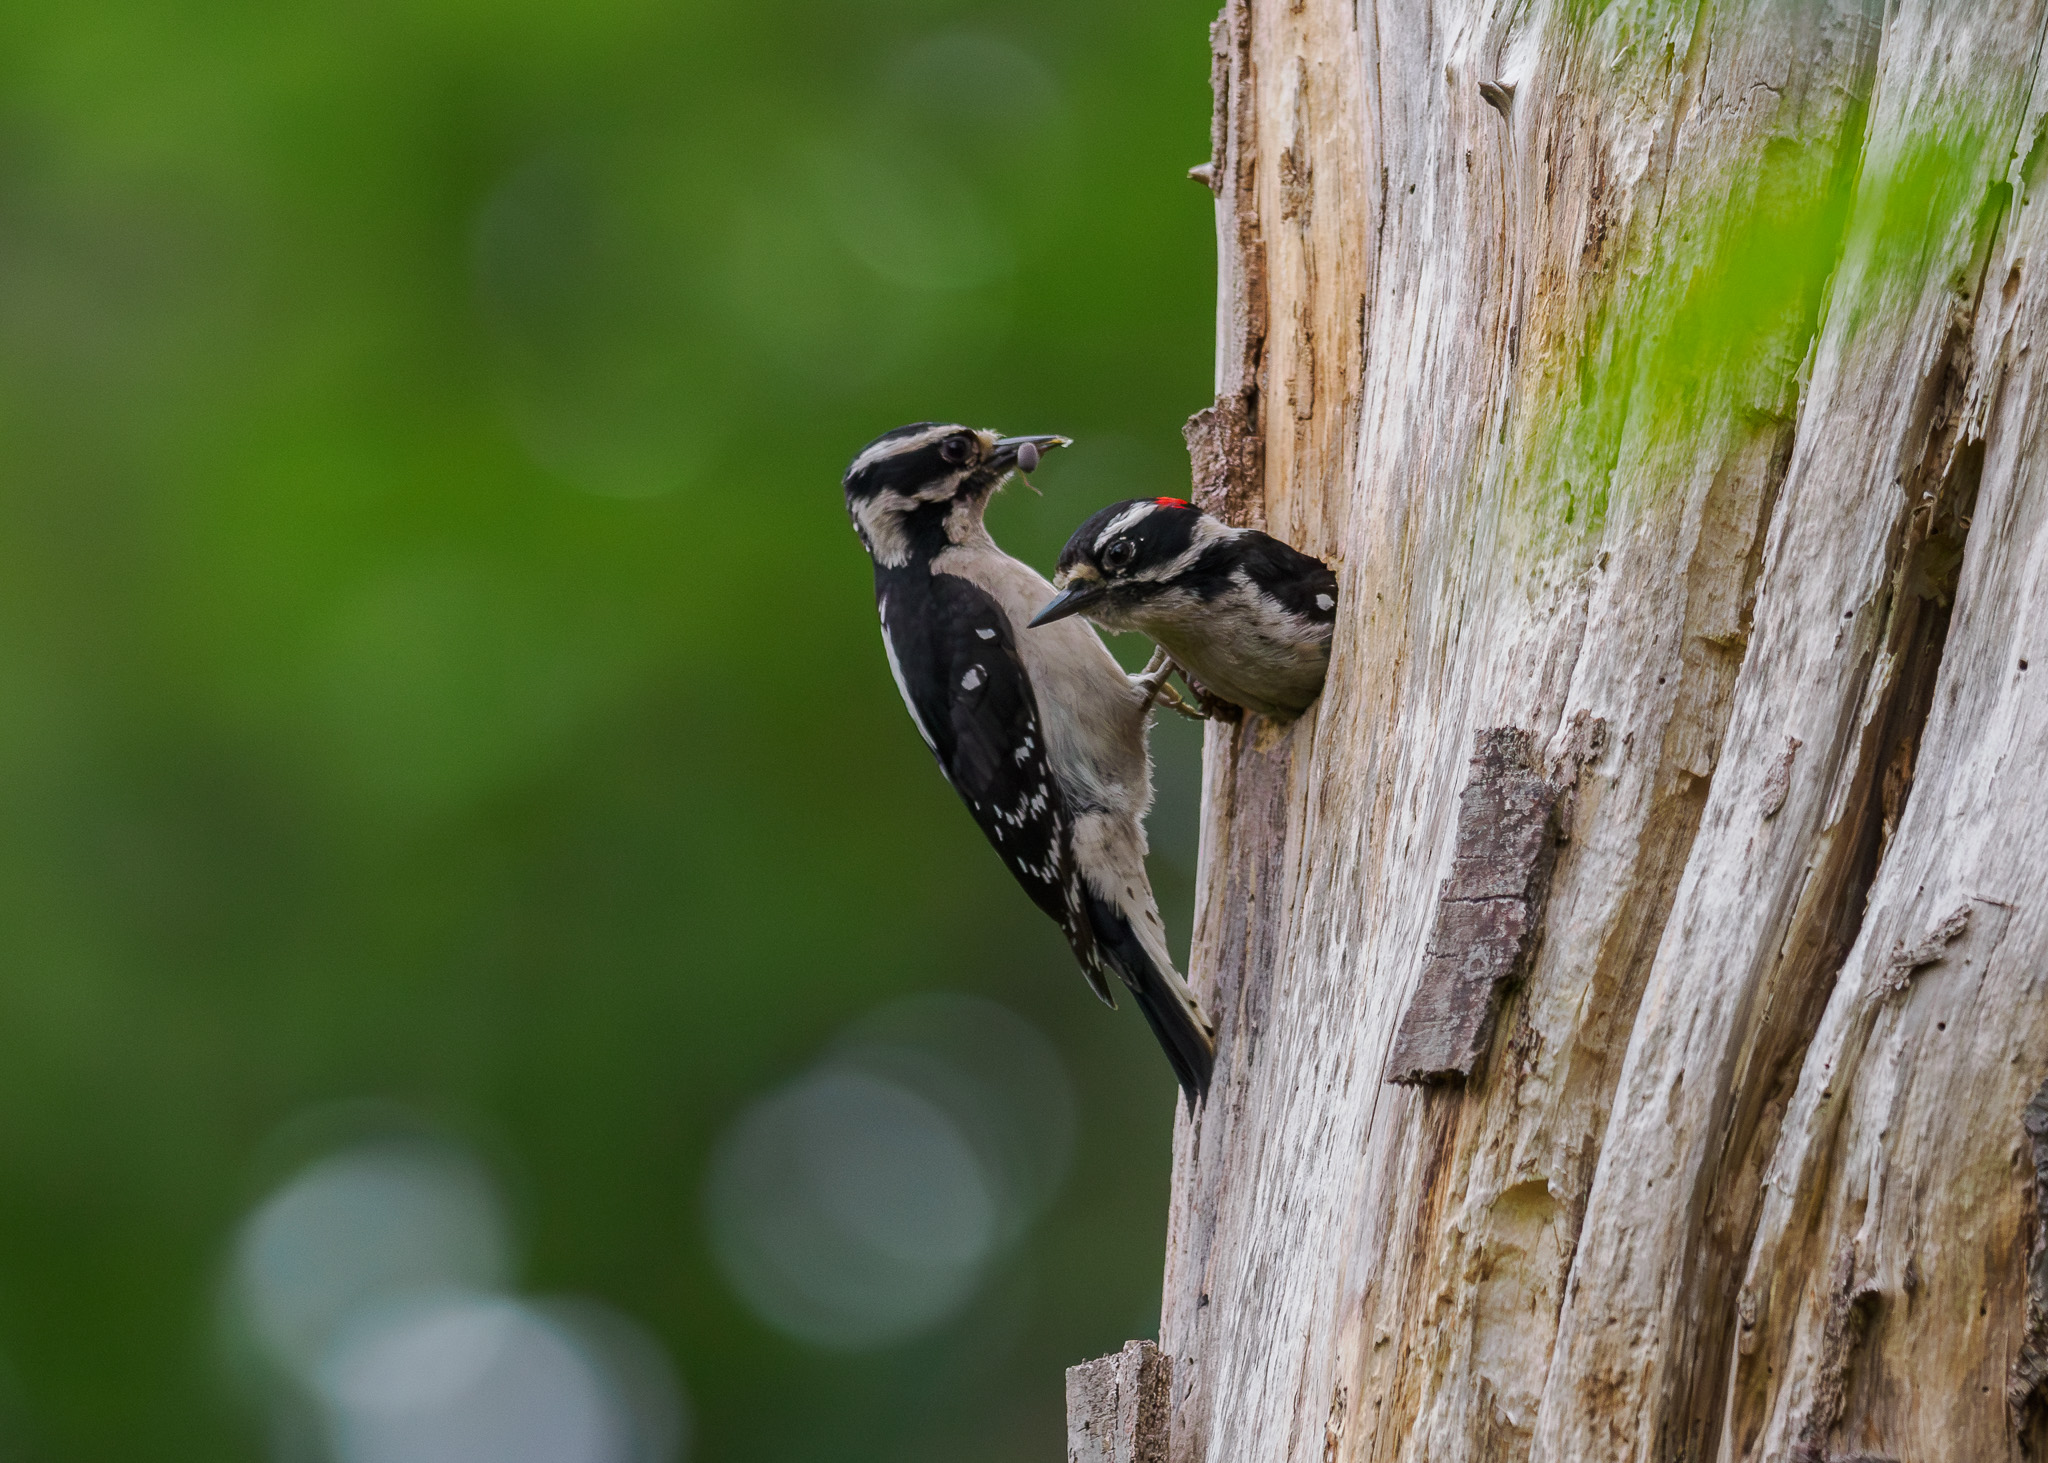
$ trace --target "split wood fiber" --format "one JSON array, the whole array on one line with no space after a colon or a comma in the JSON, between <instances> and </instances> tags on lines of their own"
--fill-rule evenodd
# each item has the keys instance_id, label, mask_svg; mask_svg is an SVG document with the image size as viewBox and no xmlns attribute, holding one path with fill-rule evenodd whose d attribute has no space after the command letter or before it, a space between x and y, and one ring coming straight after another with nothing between
<instances>
[{"instance_id":1,"label":"split wood fiber","mask_svg":"<svg viewBox=\"0 0 2048 1463\"><path fill-rule=\"evenodd\" d=\"M1160 1342L1171 1358L1173 1463L1859 1458L2010 1460L2047 1454L2037 1144L2020 1120L2048 1069L2048 382L2048 76L2048 0L1735 0L1731 3L1232 0L1211 35L1219 286L1214 402L1189 428L1200 500L1325 558L1343 586L1327 691L1287 728L1256 719L1208 729L1192 976L1220 1026L1216 1085L1178 1124ZM1402 1023L1447 990L1445 890L1472 853L1462 801L1476 738L1499 727L1528 733L1520 767L1556 793L1550 877L1521 886L1535 940L1474 942L1473 1021L1429 1056Z\"/></svg>"}]
</instances>

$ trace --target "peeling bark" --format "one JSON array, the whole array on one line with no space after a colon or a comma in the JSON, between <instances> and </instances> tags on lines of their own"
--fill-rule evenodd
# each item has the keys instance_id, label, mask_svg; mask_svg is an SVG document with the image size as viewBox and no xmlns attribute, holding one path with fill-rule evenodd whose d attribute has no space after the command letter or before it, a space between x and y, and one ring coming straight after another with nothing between
<instances>
[{"instance_id":1,"label":"peeling bark","mask_svg":"<svg viewBox=\"0 0 2048 1463\"><path fill-rule=\"evenodd\" d=\"M1251 397L1239 391L1223 397L1190 418L1183 428L1191 459L1192 499L1199 507L1233 525L1262 528L1265 518L1262 485L1262 440L1253 421Z\"/></svg>"},{"instance_id":2,"label":"peeling bark","mask_svg":"<svg viewBox=\"0 0 2048 1463\"><path fill-rule=\"evenodd\" d=\"M1556 788L1535 768L1529 734L1512 727L1479 732L1467 785L1462 793L1451 873L1442 888L1418 986L1401 1021L1388 1062L1388 1082L1407 1085L1464 1082L1487 1052L1502 991L1519 973L1536 933L1556 846Z\"/></svg>"},{"instance_id":3,"label":"peeling bark","mask_svg":"<svg viewBox=\"0 0 2048 1463\"><path fill-rule=\"evenodd\" d=\"M2048 1119L2030 1108L2048 1061L2048 390L2034 335L2048 320L2048 226L2033 195L2048 161L2047 0L1779 0L1315 5L1233 0L1214 32L1219 273L1216 402L1189 425L1197 496L1235 522L1259 523L1338 567L1344 592L1328 690L1299 722L1210 728L1192 974L1221 1024L1216 1087L1178 1126L1161 1344L1173 1357L1172 1460L2011 1459L2048 1451L2048 1294L2039 1209ZM1502 768L1545 790L1542 855L1512 868L1521 917L1461 943L1457 923L1501 895L1455 894L1485 849L1517 841L1473 822L1466 752L1488 728L1525 729Z\"/></svg>"}]
</instances>

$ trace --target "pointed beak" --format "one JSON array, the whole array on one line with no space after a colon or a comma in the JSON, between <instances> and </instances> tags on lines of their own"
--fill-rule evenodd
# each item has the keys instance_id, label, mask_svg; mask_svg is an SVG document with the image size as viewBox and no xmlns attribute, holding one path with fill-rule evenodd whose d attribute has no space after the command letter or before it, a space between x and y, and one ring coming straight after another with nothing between
<instances>
[{"instance_id":1,"label":"pointed beak","mask_svg":"<svg viewBox=\"0 0 2048 1463\"><path fill-rule=\"evenodd\" d=\"M1054 448L1071 445L1071 438L1055 434L1003 437L994 444L993 466L1005 471L1015 468L1028 473L1035 470L1042 454Z\"/></svg>"},{"instance_id":2,"label":"pointed beak","mask_svg":"<svg viewBox=\"0 0 2048 1463\"><path fill-rule=\"evenodd\" d=\"M1101 598L1107 591L1107 586L1098 580L1081 580L1070 585L1059 593L1043 607L1029 624L1029 628L1039 627L1068 617L1084 609Z\"/></svg>"}]
</instances>

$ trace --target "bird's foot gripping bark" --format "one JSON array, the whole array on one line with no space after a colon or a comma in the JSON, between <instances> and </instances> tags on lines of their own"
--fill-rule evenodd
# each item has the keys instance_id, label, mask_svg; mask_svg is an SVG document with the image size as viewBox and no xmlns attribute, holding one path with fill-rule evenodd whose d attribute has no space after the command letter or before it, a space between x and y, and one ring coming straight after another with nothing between
<instances>
[{"instance_id":1,"label":"bird's foot gripping bark","mask_svg":"<svg viewBox=\"0 0 2048 1463\"><path fill-rule=\"evenodd\" d=\"M1159 695L1163 689L1168 689L1167 680L1176 668L1167 651L1161 646L1156 646L1143 671L1129 677L1132 685L1145 691L1147 695L1140 712L1149 709L1151 700Z\"/></svg>"},{"instance_id":2,"label":"bird's foot gripping bark","mask_svg":"<svg viewBox=\"0 0 2048 1463\"><path fill-rule=\"evenodd\" d=\"M1159 693L1159 699L1162 706L1190 719L1200 721L1210 719L1212 714L1203 703L1190 701L1171 685L1162 682Z\"/></svg>"},{"instance_id":3,"label":"bird's foot gripping bark","mask_svg":"<svg viewBox=\"0 0 2048 1463\"><path fill-rule=\"evenodd\" d=\"M1155 699L1164 707L1192 720L1215 720L1234 723L1241 719L1242 709L1214 695L1171 659L1162 646L1154 652L1143 671L1131 677L1132 684L1146 693L1138 711L1141 717L1147 713ZM1179 674L1192 696L1192 701L1170 684L1169 676Z\"/></svg>"},{"instance_id":4,"label":"bird's foot gripping bark","mask_svg":"<svg viewBox=\"0 0 2048 1463\"><path fill-rule=\"evenodd\" d=\"M1144 690L1144 697L1138 710L1141 718L1148 712L1156 699L1167 708L1194 719L1204 719L1204 714L1190 703L1170 684L1169 677L1179 669L1162 646L1156 648L1143 671L1130 677L1133 687Z\"/></svg>"}]
</instances>

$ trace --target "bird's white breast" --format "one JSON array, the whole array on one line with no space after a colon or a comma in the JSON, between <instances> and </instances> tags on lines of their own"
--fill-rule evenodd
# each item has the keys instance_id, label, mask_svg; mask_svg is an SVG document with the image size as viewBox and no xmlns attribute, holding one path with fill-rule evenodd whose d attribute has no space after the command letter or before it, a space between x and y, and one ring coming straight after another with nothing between
<instances>
[{"instance_id":1,"label":"bird's white breast","mask_svg":"<svg viewBox=\"0 0 2048 1463\"><path fill-rule=\"evenodd\" d=\"M1222 698L1266 714L1295 715L1320 691L1329 660L1329 634L1292 614L1248 583L1240 570L1230 589L1213 601L1205 603L1192 594L1165 598L1149 609L1144 627L1185 670Z\"/></svg>"}]
</instances>

